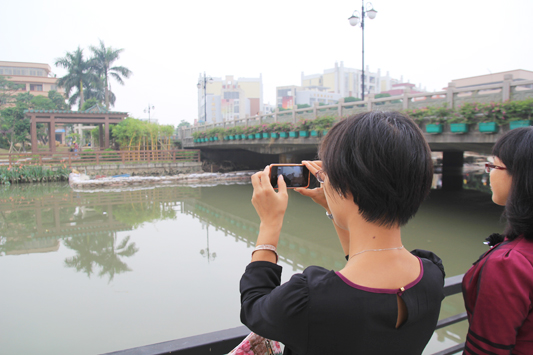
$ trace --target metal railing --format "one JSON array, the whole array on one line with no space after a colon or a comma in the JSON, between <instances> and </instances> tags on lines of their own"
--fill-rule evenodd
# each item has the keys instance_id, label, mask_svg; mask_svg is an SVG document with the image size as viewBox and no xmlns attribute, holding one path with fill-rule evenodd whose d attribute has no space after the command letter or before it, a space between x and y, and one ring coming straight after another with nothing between
<instances>
[{"instance_id":1,"label":"metal railing","mask_svg":"<svg viewBox=\"0 0 533 355\"><path fill-rule=\"evenodd\" d=\"M0 154L0 166L5 165L24 165L59 166L64 165L68 167L88 165L113 164L123 164L159 162L200 162L200 150L189 150L147 150L125 151L105 151L73 152L54 152L22 153Z\"/></svg>"},{"instance_id":2,"label":"metal railing","mask_svg":"<svg viewBox=\"0 0 533 355\"><path fill-rule=\"evenodd\" d=\"M199 355L208 354L219 355L226 354L239 344L251 331L245 326L233 328L169 341L108 353L105 355L157 355L161 354L184 355ZM446 297L462 292L461 284L463 275L458 275L445 279L444 293ZM443 328L467 319L467 314L465 312L440 320L437 324L436 329ZM458 353L464 349L464 342L448 348L433 354L434 355L450 355Z\"/></svg>"}]
</instances>

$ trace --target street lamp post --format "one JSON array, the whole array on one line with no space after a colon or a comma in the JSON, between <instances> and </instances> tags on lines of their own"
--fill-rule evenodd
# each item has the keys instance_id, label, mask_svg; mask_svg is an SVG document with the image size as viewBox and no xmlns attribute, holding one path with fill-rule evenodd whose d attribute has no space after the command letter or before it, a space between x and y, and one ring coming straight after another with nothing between
<instances>
[{"instance_id":1,"label":"street lamp post","mask_svg":"<svg viewBox=\"0 0 533 355\"><path fill-rule=\"evenodd\" d=\"M348 20L351 26L356 26L360 23L362 31L362 99L364 102L365 81L365 77L364 73L365 69L364 64L364 21L365 17L372 19L376 18L377 11L373 9L373 5L367 2L365 10L364 4L364 0L362 0L361 12L361 16L359 19L359 13L356 9Z\"/></svg>"},{"instance_id":2,"label":"street lamp post","mask_svg":"<svg viewBox=\"0 0 533 355\"><path fill-rule=\"evenodd\" d=\"M144 110L145 113L148 113L149 117L149 124L151 121L151 111L155 109L156 108L152 105L148 104L148 107L145 109Z\"/></svg>"},{"instance_id":3,"label":"street lamp post","mask_svg":"<svg viewBox=\"0 0 533 355\"><path fill-rule=\"evenodd\" d=\"M202 89L203 87L204 105L204 122L207 123L207 113L206 115L207 109L206 91L206 87L208 82L212 84L213 80L211 77L207 77L205 71L202 79L201 77L197 85L198 89Z\"/></svg>"}]
</instances>

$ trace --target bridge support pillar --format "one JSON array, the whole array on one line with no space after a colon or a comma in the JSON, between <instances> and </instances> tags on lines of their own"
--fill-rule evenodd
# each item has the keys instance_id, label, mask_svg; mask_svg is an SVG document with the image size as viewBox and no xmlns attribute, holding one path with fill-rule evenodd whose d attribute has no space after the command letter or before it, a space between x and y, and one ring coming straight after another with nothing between
<instances>
[{"instance_id":1,"label":"bridge support pillar","mask_svg":"<svg viewBox=\"0 0 533 355\"><path fill-rule=\"evenodd\" d=\"M279 154L279 164L283 164L298 163L294 161L293 162L294 158L293 154L287 153L282 153L284 154Z\"/></svg>"},{"instance_id":2,"label":"bridge support pillar","mask_svg":"<svg viewBox=\"0 0 533 355\"><path fill-rule=\"evenodd\" d=\"M444 151L443 154L442 181L442 189L448 191L457 190L461 190L463 185L463 167L464 161L463 152L451 151Z\"/></svg>"}]
</instances>

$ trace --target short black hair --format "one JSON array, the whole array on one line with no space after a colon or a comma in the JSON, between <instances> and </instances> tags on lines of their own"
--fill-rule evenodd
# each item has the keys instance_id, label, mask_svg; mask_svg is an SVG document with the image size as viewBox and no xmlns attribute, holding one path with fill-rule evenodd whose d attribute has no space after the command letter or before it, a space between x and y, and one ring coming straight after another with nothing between
<instances>
[{"instance_id":1,"label":"short black hair","mask_svg":"<svg viewBox=\"0 0 533 355\"><path fill-rule=\"evenodd\" d=\"M493 148L493 154L503 162L512 178L511 190L508 197L504 211L504 216L507 220L507 226L504 233L508 238L512 240L523 234L526 239L533 240L533 127L523 127L508 131L497 141Z\"/></svg>"},{"instance_id":2,"label":"short black hair","mask_svg":"<svg viewBox=\"0 0 533 355\"><path fill-rule=\"evenodd\" d=\"M322 167L327 176L333 190L345 197L348 192L352 194L354 201L358 206L361 214L365 220L389 227L405 225L416 213L420 205L429 194L433 177L433 167L430 148L420 129L412 119L398 112L382 112L374 111L351 116L337 123L324 138L319 151L319 156L322 161Z\"/></svg>"}]
</instances>

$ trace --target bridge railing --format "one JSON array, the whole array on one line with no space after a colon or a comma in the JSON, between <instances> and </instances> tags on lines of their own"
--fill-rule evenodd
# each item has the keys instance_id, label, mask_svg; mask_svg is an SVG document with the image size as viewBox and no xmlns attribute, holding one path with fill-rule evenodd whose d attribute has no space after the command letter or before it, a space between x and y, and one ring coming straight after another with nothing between
<instances>
[{"instance_id":1,"label":"bridge railing","mask_svg":"<svg viewBox=\"0 0 533 355\"><path fill-rule=\"evenodd\" d=\"M233 328L174 340L155 344L138 347L109 353L105 355L157 355L161 354L180 355L200 355L209 354L218 355L227 354L245 338L249 334L250 330L244 326ZM464 275L458 275L446 279L444 289L445 298L461 292L461 281ZM466 320L466 313L461 313L451 317L440 320L437 325L436 329L438 329ZM435 353L432 355L451 355L460 352L464 349L464 343L461 343Z\"/></svg>"},{"instance_id":2,"label":"bridge railing","mask_svg":"<svg viewBox=\"0 0 533 355\"><path fill-rule=\"evenodd\" d=\"M74 166L109 164L127 164L143 162L200 162L200 150L188 150L155 150L123 151L102 151L80 152L52 152L22 153L0 154L0 166L34 165L47 166L59 166L64 165L70 168Z\"/></svg>"},{"instance_id":3,"label":"bridge railing","mask_svg":"<svg viewBox=\"0 0 533 355\"><path fill-rule=\"evenodd\" d=\"M315 102L315 106L301 109L294 108L287 111L280 111L276 108L275 112L243 118L186 128L181 128L179 136L183 140L192 138L192 132L205 131L217 127L227 128L238 126L247 126L265 124L276 122L290 122L295 123L301 119L314 119L324 116L332 116L341 117L376 109L385 111L415 109L432 106L439 106L445 103L451 108L457 108L467 103L479 103L500 102L522 100L533 97L533 80L512 80L512 75L506 75L505 80L501 83L461 88L456 88L454 83L449 83L448 87L443 91L423 93L410 93L408 87L402 95L392 96L384 98L375 98L374 94L365 97L365 101L345 102L341 98L337 104L322 106Z\"/></svg>"}]
</instances>

